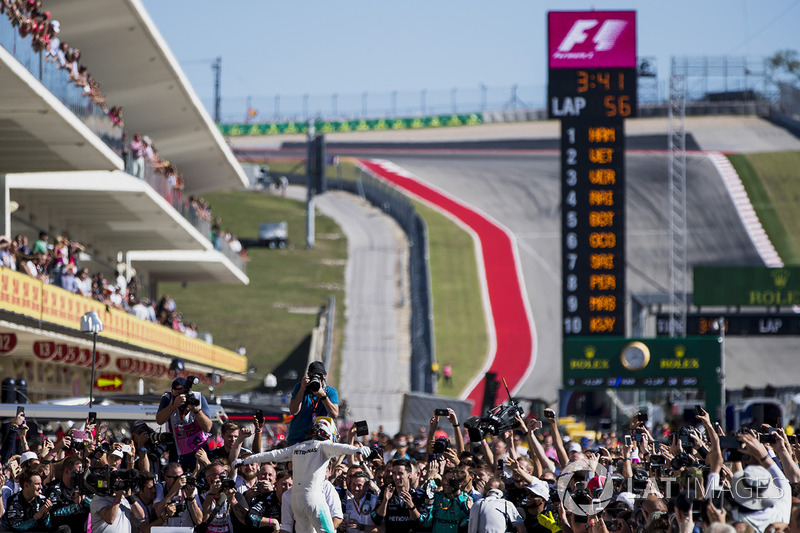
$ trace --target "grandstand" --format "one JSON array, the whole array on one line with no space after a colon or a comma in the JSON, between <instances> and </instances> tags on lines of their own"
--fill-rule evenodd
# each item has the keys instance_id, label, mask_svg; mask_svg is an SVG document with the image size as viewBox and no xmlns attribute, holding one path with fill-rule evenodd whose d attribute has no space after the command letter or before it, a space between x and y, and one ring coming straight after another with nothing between
<instances>
[{"instance_id":1,"label":"grandstand","mask_svg":"<svg viewBox=\"0 0 800 533\"><path fill-rule=\"evenodd\" d=\"M32 246L42 232L49 233L51 246L58 236L81 245L74 253L78 266L107 279L111 288L95 300L59 287L60 271L44 282L19 268L28 254L17 254L17 269L0 267L0 362L3 377L26 381L29 400L89 395L92 338L80 332L80 317L91 310L97 312L106 329L97 338L97 374L106 390L162 392L176 373L193 374L209 385L212 379L241 379L248 366L245 356L130 314L134 299L117 306L110 304L121 285L138 300L158 300L160 281L248 284L241 254L213 235L210 217L200 215L194 201L203 192L244 186L248 181L140 2L136 0L81 0L44 6L59 23L58 39L81 49L81 59L101 86L107 106L88 99L42 51L35 51L30 34L23 37L7 16L0 16L0 92L4 97L0 109L0 190L3 195L0 233L9 240L18 235ZM107 108L112 105L124 107L124 131L149 136L162 159L133 175L121 122ZM172 182L163 167L179 168L183 182Z\"/></svg>"}]
</instances>

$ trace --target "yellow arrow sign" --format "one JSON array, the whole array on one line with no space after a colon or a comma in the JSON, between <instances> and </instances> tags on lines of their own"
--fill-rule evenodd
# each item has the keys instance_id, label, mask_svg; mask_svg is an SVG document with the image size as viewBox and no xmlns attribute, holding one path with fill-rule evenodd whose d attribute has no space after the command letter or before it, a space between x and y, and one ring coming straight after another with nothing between
<instances>
[{"instance_id":1,"label":"yellow arrow sign","mask_svg":"<svg viewBox=\"0 0 800 533\"><path fill-rule=\"evenodd\" d=\"M97 388L109 387L113 387L118 388L122 386L122 380L119 376L115 376L113 379L99 378L97 380Z\"/></svg>"}]
</instances>

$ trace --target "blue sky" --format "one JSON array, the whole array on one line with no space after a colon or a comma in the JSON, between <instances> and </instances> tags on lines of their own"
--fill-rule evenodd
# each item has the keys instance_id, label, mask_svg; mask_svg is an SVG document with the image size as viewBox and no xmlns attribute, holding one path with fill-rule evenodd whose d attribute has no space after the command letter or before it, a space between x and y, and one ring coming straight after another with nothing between
<instances>
[{"instance_id":1,"label":"blue sky","mask_svg":"<svg viewBox=\"0 0 800 533\"><path fill-rule=\"evenodd\" d=\"M397 3L371 0L279 2L268 0L242 0L235 4L196 0L141 0L204 103L210 108L214 88L210 59L222 56L223 119L245 113L248 95L262 117L274 112L275 94L280 95L280 111L300 105L301 95L310 94L311 110L332 107L331 94L338 94L338 109L362 106L365 91L371 109L381 97L388 102L390 91L399 91L402 105L417 106L422 96L429 104L479 98L481 83L489 87L490 98L506 98L511 86L517 84L527 100L536 99L546 83L546 14L548 10L629 9L637 10L638 56L655 56L662 85L668 77L672 56L768 56L781 49L800 49L797 27L800 16L800 0L694 0L606 2L515 0L492 2L473 0L406 0Z\"/></svg>"}]
</instances>

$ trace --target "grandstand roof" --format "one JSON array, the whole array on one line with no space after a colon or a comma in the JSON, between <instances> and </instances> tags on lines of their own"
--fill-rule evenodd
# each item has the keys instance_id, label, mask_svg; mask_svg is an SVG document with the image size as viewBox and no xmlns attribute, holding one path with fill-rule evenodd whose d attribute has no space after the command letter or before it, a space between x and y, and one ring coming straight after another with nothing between
<instances>
[{"instance_id":1,"label":"grandstand roof","mask_svg":"<svg viewBox=\"0 0 800 533\"><path fill-rule=\"evenodd\" d=\"M208 236L193 226L145 182L123 172L94 171L90 172L62 172L23 174L8 174L7 178L11 199L22 205L27 213L50 213L49 223L70 231L72 237L88 247L87 254L113 262L118 250L137 251L150 251L151 255L140 255L137 269L156 280L229 283L249 283L247 276L223 254L214 250ZM162 250L160 254L151 254L155 250Z\"/></svg>"},{"instance_id":2,"label":"grandstand roof","mask_svg":"<svg viewBox=\"0 0 800 533\"><path fill-rule=\"evenodd\" d=\"M5 48L0 47L0 141L0 173L101 169L110 170L123 168L123 161L72 112L51 93L23 66Z\"/></svg>"},{"instance_id":3,"label":"grandstand roof","mask_svg":"<svg viewBox=\"0 0 800 533\"><path fill-rule=\"evenodd\" d=\"M138 132L150 136L162 157L176 163L186 178L186 192L192 194L244 186L248 183L244 173L204 108L142 4L137 0L71 0L57 3L50 7L53 17L61 22L61 39L80 49L83 61L98 82L110 105L123 105L125 128L131 133Z\"/></svg>"}]
</instances>

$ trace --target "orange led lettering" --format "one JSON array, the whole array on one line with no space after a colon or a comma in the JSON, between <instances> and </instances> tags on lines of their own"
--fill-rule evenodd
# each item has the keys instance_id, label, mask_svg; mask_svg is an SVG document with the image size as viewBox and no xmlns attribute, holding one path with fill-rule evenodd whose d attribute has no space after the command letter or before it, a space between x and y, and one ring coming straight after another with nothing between
<instances>
[{"instance_id":1,"label":"orange led lettering","mask_svg":"<svg viewBox=\"0 0 800 533\"><path fill-rule=\"evenodd\" d=\"M614 211L591 211L589 214L589 220L590 226L595 227L605 227L613 225Z\"/></svg>"},{"instance_id":2,"label":"orange led lettering","mask_svg":"<svg viewBox=\"0 0 800 533\"><path fill-rule=\"evenodd\" d=\"M613 148L591 148L589 151L589 159L592 163L601 164L607 164L612 162L613 158Z\"/></svg>"},{"instance_id":3,"label":"orange led lettering","mask_svg":"<svg viewBox=\"0 0 800 533\"><path fill-rule=\"evenodd\" d=\"M616 244L616 234L609 232L594 232L590 234L589 239L590 246L593 248L613 248Z\"/></svg>"},{"instance_id":4,"label":"orange led lettering","mask_svg":"<svg viewBox=\"0 0 800 533\"><path fill-rule=\"evenodd\" d=\"M615 128L599 127L595 128L589 128L588 133L589 142L596 142L600 143L605 142L615 142Z\"/></svg>"},{"instance_id":5,"label":"orange led lettering","mask_svg":"<svg viewBox=\"0 0 800 533\"><path fill-rule=\"evenodd\" d=\"M615 317L593 317L590 321L590 328L589 328L591 332L607 332L612 331L615 323Z\"/></svg>"},{"instance_id":6,"label":"orange led lettering","mask_svg":"<svg viewBox=\"0 0 800 533\"><path fill-rule=\"evenodd\" d=\"M591 169L589 172L589 179L591 184L598 185L612 185L616 183L615 177L615 170L611 169Z\"/></svg>"},{"instance_id":7,"label":"orange led lettering","mask_svg":"<svg viewBox=\"0 0 800 533\"><path fill-rule=\"evenodd\" d=\"M590 254L590 265L591 269L614 269L614 254L608 253L603 254Z\"/></svg>"},{"instance_id":8,"label":"orange led lettering","mask_svg":"<svg viewBox=\"0 0 800 533\"><path fill-rule=\"evenodd\" d=\"M590 311L603 311L612 312L616 310L616 300L615 296L591 296L589 300L589 305Z\"/></svg>"},{"instance_id":9,"label":"orange led lettering","mask_svg":"<svg viewBox=\"0 0 800 533\"><path fill-rule=\"evenodd\" d=\"M593 190L589 190L589 204L593 206L597 205L608 206L613 206L614 204L613 191Z\"/></svg>"},{"instance_id":10,"label":"orange led lettering","mask_svg":"<svg viewBox=\"0 0 800 533\"><path fill-rule=\"evenodd\" d=\"M608 274L592 274L589 279L589 286L591 290L612 290L616 289L616 276Z\"/></svg>"}]
</instances>

